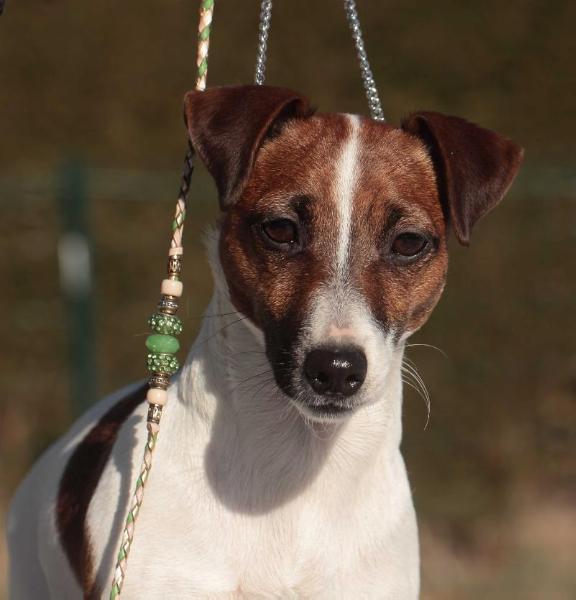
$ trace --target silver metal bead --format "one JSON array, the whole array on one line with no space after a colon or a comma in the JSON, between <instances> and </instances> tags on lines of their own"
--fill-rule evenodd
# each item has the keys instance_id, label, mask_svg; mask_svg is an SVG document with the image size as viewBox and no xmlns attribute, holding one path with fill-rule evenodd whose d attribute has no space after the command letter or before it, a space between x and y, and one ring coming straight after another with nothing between
<instances>
[{"instance_id":1,"label":"silver metal bead","mask_svg":"<svg viewBox=\"0 0 576 600\"><path fill-rule=\"evenodd\" d=\"M152 388L156 388L164 390L167 390L170 384L170 380L169 375L165 374L155 373L148 379L149 386Z\"/></svg>"},{"instance_id":2,"label":"silver metal bead","mask_svg":"<svg viewBox=\"0 0 576 600\"><path fill-rule=\"evenodd\" d=\"M182 255L172 255L168 257L167 273L170 279L179 279L180 274L182 269Z\"/></svg>"},{"instance_id":3,"label":"silver metal bead","mask_svg":"<svg viewBox=\"0 0 576 600\"><path fill-rule=\"evenodd\" d=\"M173 315L177 312L178 308L177 298L173 296L167 295L162 295L160 300L158 304L158 311L162 313L167 314Z\"/></svg>"},{"instance_id":4,"label":"silver metal bead","mask_svg":"<svg viewBox=\"0 0 576 600\"><path fill-rule=\"evenodd\" d=\"M159 425L162 414L163 407L158 404L150 404L148 409L147 422L152 423Z\"/></svg>"}]
</instances>

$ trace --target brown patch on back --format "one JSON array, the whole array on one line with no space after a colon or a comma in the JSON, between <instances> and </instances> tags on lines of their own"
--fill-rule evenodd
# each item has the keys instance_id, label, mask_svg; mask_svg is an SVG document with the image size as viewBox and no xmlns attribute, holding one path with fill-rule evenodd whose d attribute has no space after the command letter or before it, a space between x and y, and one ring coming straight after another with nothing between
<instances>
[{"instance_id":1,"label":"brown patch on back","mask_svg":"<svg viewBox=\"0 0 576 600\"><path fill-rule=\"evenodd\" d=\"M56 505L56 521L61 543L72 570L83 590L85 599L95 597L93 563L90 545L90 536L86 523L86 516L92 498L117 438L119 430L138 405L145 400L147 386L143 385L111 407L88 433L76 448L70 458L61 478Z\"/></svg>"}]
</instances>

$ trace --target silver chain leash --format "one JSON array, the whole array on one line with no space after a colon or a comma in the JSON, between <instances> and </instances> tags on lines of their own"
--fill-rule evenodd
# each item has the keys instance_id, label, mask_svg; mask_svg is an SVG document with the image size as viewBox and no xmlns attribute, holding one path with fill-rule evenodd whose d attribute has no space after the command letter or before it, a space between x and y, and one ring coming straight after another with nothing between
<instances>
[{"instance_id":1,"label":"silver chain leash","mask_svg":"<svg viewBox=\"0 0 576 600\"><path fill-rule=\"evenodd\" d=\"M272 0L262 0L261 5L259 28L257 56L254 81L256 85L263 85L265 80L265 74L267 51L267 44L271 20Z\"/></svg>"},{"instance_id":2,"label":"silver chain leash","mask_svg":"<svg viewBox=\"0 0 576 600\"><path fill-rule=\"evenodd\" d=\"M365 48L355 0L344 0L344 5L346 14L355 46L360 68L363 84L367 98L371 116L374 120L381 121L385 120L381 105L379 96L370 66Z\"/></svg>"},{"instance_id":3,"label":"silver chain leash","mask_svg":"<svg viewBox=\"0 0 576 600\"><path fill-rule=\"evenodd\" d=\"M378 92L365 48L355 0L344 0L344 7L355 47L361 73L362 80L366 95L371 116L374 120L385 121ZM255 84L264 85L267 53L267 45L271 19L272 0L262 0L261 5L255 76Z\"/></svg>"}]
</instances>

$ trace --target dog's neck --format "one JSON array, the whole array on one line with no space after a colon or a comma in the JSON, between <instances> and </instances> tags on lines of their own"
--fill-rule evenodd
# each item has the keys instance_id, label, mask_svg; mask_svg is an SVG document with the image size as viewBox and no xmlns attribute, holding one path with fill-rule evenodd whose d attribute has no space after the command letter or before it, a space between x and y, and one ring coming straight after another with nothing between
<instances>
[{"instance_id":1,"label":"dog's neck","mask_svg":"<svg viewBox=\"0 0 576 600\"><path fill-rule=\"evenodd\" d=\"M356 490L371 472L388 461L396 460L401 436L401 366L391 370L387 383L373 405L362 408L342 422L330 423L316 423L305 419L275 385L259 335L216 293L204 317L202 328L179 379L179 402L177 424L186 448L198 448L198 440L204 440L204 465L210 485L222 502L239 511L253 513L265 512L295 497L316 483Z\"/></svg>"},{"instance_id":2,"label":"dog's neck","mask_svg":"<svg viewBox=\"0 0 576 600\"><path fill-rule=\"evenodd\" d=\"M402 402L401 353L373 404L361 408L341 422L319 423L306 419L277 387L267 358L261 333L233 308L224 286L217 285L213 298L205 314L200 332L178 379L178 416L171 424L179 429L178 439L184 437L184 448L198 448L198 441L204 440L204 465L210 485L221 500L236 510L252 513L265 512L304 492L316 483L324 487L335 485L344 489L357 489L374 468L381 469L387 461L397 461L401 436L401 406Z\"/></svg>"}]
</instances>

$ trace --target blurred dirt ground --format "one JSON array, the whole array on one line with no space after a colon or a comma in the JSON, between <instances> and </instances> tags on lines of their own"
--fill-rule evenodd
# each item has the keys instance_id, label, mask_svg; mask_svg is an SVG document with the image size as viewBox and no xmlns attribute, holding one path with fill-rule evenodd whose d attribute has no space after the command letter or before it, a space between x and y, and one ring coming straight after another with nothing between
<instances>
[{"instance_id":1,"label":"blurred dirt ground","mask_svg":"<svg viewBox=\"0 0 576 600\"><path fill-rule=\"evenodd\" d=\"M506 202L477 227L468 250L452 244L448 287L431 320L412 342L437 346L443 353L422 345L407 349L431 392L433 413L427 429L424 403L411 389L406 389L404 449L421 528L424 600L489 599L569 600L576 597L576 283L576 198L575 37L576 6L573 2L520 0L469 5L454 0L369 2L358 0L369 49L387 113L393 121L418 106L462 115L518 139L526 148L526 167ZM41 451L74 419L70 398L67 314L60 291L57 252L61 221L57 202L59 165L72 156L88 168L89 222L94 245L97 368L100 395L142 376L146 319L157 300L184 141L179 104L184 90L191 86L196 2L161 0L144 8L135 0L78 5L70 0L23 0L9 3L0 23L0 306L0 522L17 483ZM271 37L270 81L302 88L323 109L364 111L364 101L343 16L330 1L277 1ZM255 45L256 2L217 2L211 69L212 83L249 81ZM216 214L213 190L201 168L195 177L188 224L185 281L187 296L184 346L190 344L212 287L200 235ZM5 585L6 548L0 535L0 599Z\"/></svg>"}]
</instances>

